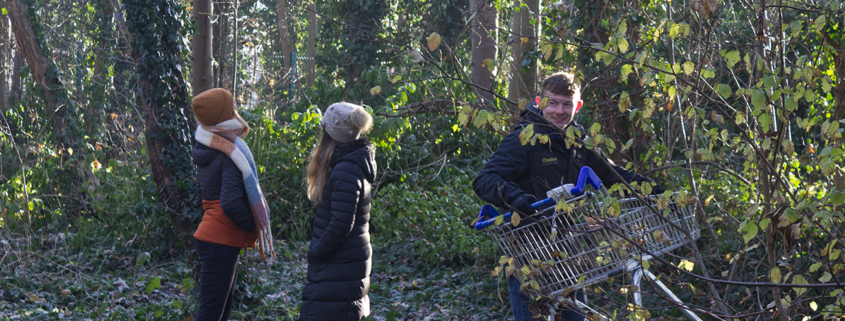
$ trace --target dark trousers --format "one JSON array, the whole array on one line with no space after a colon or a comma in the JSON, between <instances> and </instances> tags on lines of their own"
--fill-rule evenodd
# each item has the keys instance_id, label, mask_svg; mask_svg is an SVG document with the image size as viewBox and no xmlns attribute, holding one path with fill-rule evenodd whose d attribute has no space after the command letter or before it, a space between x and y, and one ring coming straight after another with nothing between
<instances>
[{"instance_id":1,"label":"dark trousers","mask_svg":"<svg viewBox=\"0 0 845 321\"><path fill-rule=\"evenodd\" d=\"M515 277L508 277L508 284L509 294L511 302L515 321L540 321L547 320L546 317L536 319L532 318L532 313L529 308L531 301L524 291L520 291L521 282ZM558 315L562 320L569 321L581 321L585 320L585 316L579 312L568 308L558 311ZM586 297L583 291L580 290L575 293L577 299L586 304Z\"/></svg>"},{"instance_id":2,"label":"dark trousers","mask_svg":"<svg viewBox=\"0 0 845 321\"><path fill-rule=\"evenodd\" d=\"M194 321L214 321L227 320L233 303L234 286L238 263L240 248L195 240L195 244L201 263L201 274L199 284L199 309L195 316Z\"/></svg>"}]
</instances>

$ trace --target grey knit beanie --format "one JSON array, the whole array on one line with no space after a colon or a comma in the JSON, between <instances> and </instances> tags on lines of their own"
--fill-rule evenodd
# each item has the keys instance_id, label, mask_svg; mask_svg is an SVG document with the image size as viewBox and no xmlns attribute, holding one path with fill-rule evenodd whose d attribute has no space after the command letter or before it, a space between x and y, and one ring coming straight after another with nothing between
<instances>
[{"instance_id":1,"label":"grey knit beanie","mask_svg":"<svg viewBox=\"0 0 845 321\"><path fill-rule=\"evenodd\" d=\"M329 106L326 110L321 121L321 125L332 138L340 143L344 143L358 139L362 132L368 131L372 125L372 118L362 106L357 105L345 102L339 102Z\"/></svg>"}]
</instances>

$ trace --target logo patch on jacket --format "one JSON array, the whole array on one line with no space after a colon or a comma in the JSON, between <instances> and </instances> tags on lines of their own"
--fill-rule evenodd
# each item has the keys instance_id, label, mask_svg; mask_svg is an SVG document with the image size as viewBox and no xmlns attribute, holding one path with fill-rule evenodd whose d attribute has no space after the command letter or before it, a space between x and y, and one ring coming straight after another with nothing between
<instances>
[{"instance_id":1,"label":"logo patch on jacket","mask_svg":"<svg viewBox=\"0 0 845 321\"><path fill-rule=\"evenodd\" d=\"M558 163L558 159L555 157L552 157L548 158L542 158L542 164L545 165L557 164Z\"/></svg>"}]
</instances>

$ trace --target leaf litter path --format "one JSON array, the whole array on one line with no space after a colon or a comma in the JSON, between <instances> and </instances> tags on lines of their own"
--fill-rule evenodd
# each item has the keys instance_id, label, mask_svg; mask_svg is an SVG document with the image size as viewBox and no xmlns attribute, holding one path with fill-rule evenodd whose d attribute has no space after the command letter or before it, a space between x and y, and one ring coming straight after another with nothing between
<instances>
[{"instance_id":1,"label":"leaf litter path","mask_svg":"<svg viewBox=\"0 0 845 321\"><path fill-rule=\"evenodd\" d=\"M165 255L160 259L120 239L85 242L82 248L65 234L45 235L32 242L31 251L24 251L25 245L19 238L0 233L0 308L0 320L190 320L196 309L196 285L191 279L191 268L185 260ZM378 245L374 251L370 296L372 313L368 320L389 321L400 320L510 320L510 307L504 281L490 277L489 268L471 264L452 263L433 266L424 263L404 244ZM271 264L261 263L252 250L242 256L234 307L230 320L296 320L307 271L307 242L282 242L276 246L279 259Z\"/></svg>"}]
</instances>

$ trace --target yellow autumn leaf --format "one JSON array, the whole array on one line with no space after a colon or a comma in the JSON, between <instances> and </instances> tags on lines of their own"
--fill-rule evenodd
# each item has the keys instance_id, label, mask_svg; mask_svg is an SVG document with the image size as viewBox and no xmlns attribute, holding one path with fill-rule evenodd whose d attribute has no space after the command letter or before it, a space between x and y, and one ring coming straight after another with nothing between
<instances>
[{"instance_id":1,"label":"yellow autumn leaf","mask_svg":"<svg viewBox=\"0 0 845 321\"><path fill-rule=\"evenodd\" d=\"M442 40L440 35L435 32L433 32L429 35L428 39L427 44L430 51L432 51L436 49L440 46Z\"/></svg>"}]
</instances>

